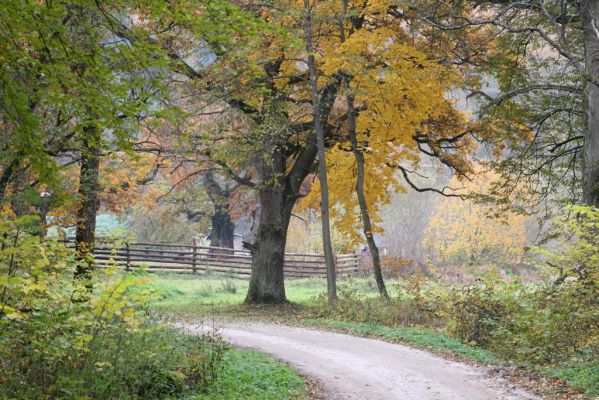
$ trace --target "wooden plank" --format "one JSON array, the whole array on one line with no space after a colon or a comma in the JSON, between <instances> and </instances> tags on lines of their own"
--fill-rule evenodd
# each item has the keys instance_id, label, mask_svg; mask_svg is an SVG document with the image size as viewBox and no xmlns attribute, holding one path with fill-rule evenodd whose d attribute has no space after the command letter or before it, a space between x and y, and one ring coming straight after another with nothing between
<instances>
[{"instance_id":1,"label":"wooden plank","mask_svg":"<svg viewBox=\"0 0 599 400\"><path fill-rule=\"evenodd\" d=\"M149 255L153 256L160 255L186 256L190 256L194 253L191 251L175 251L153 250L149 249L145 250L130 248L129 250L131 255ZM99 252L103 253L110 252L110 249L99 249L95 248L93 252ZM126 250L126 248L122 249L117 249L116 252L120 253L124 253ZM116 250L111 250L114 251Z\"/></svg>"},{"instance_id":2,"label":"wooden plank","mask_svg":"<svg viewBox=\"0 0 599 400\"><path fill-rule=\"evenodd\" d=\"M251 262L252 258L247 256L237 255L214 254L212 254L214 253L198 253L198 258L210 259L217 258L234 259L241 260L245 260Z\"/></svg>"},{"instance_id":3,"label":"wooden plank","mask_svg":"<svg viewBox=\"0 0 599 400\"><path fill-rule=\"evenodd\" d=\"M233 269L225 267L219 266L212 266L206 265L204 266L196 266L197 271L201 271L205 272L208 271L226 273L235 273L240 274L249 275L252 269ZM149 270L158 269L170 270L177 269L182 269L187 270L191 272L194 271L189 266L173 264L172 265L162 264L155 265L139 264L132 264L131 267L133 269L139 269L144 267Z\"/></svg>"},{"instance_id":4,"label":"wooden plank","mask_svg":"<svg viewBox=\"0 0 599 400\"><path fill-rule=\"evenodd\" d=\"M297 260L287 259L286 257L285 262L296 262L308 265L323 265L326 263L323 261L303 260Z\"/></svg>"},{"instance_id":5,"label":"wooden plank","mask_svg":"<svg viewBox=\"0 0 599 400\"><path fill-rule=\"evenodd\" d=\"M135 242L131 242L130 245L133 246L143 246L162 247L166 247L187 248L191 248L195 246L191 245L181 245L162 243L153 243Z\"/></svg>"},{"instance_id":6,"label":"wooden plank","mask_svg":"<svg viewBox=\"0 0 599 400\"><path fill-rule=\"evenodd\" d=\"M312 253L295 253L291 252L289 253L285 253L286 255L295 256L300 256L315 257L319 257L323 258L326 257L322 254Z\"/></svg>"},{"instance_id":7,"label":"wooden plank","mask_svg":"<svg viewBox=\"0 0 599 400\"><path fill-rule=\"evenodd\" d=\"M130 255L130 261L148 261L179 262L184 262L189 264L193 261L191 254L189 257L177 256L152 256ZM117 254L113 255L107 254L94 254L94 257L103 259L112 258L116 260L126 260L128 255L124 254Z\"/></svg>"},{"instance_id":8,"label":"wooden plank","mask_svg":"<svg viewBox=\"0 0 599 400\"><path fill-rule=\"evenodd\" d=\"M357 258L358 256L357 254L353 253L350 253L346 254L338 254L337 257L340 258Z\"/></svg>"},{"instance_id":9,"label":"wooden plank","mask_svg":"<svg viewBox=\"0 0 599 400\"><path fill-rule=\"evenodd\" d=\"M146 268L147 272L155 273L156 272L179 273L192 274L192 270L189 268L172 268L156 267ZM234 273L235 276L245 278L251 274L241 271ZM140 267L132 266L132 270L140 269ZM101 268L105 268L108 266L102 265L97 266ZM223 272L218 272L221 273Z\"/></svg>"}]
</instances>

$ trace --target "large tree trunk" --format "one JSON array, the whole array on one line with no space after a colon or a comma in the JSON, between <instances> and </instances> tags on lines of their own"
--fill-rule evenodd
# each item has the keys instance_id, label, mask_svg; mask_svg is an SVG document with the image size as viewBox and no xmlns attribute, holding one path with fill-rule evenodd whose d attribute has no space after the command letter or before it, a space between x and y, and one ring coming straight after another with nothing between
<instances>
[{"instance_id":1,"label":"large tree trunk","mask_svg":"<svg viewBox=\"0 0 599 400\"><path fill-rule=\"evenodd\" d=\"M322 227L323 249L325 258L327 277L327 288L329 304L333 304L337 299L336 286L336 272L330 231L329 202L328 184L326 164L325 143L325 134L317 82L317 72L312 41L312 7L309 3L309 0L304 0L305 22L305 29L306 51L308 55L308 66L310 74L310 85L314 123L314 129L317 139L317 146L319 178L321 189L321 202L320 206L321 212Z\"/></svg>"},{"instance_id":2,"label":"large tree trunk","mask_svg":"<svg viewBox=\"0 0 599 400\"><path fill-rule=\"evenodd\" d=\"M287 231L295 198L288 193L288 186L277 184L267 184L260 189L258 196L260 210L259 221L255 243L249 246L252 252L252 273L249 288L245 302L251 304L274 303L286 303L286 299L284 283L284 259Z\"/></svg>"},{"instance_id":3,"label":"large tree trunk","mask_svg":"<svg viewBox=\"0 0 599 400\"><path fill-rule=\"evenodd\" d=\"M289 165L291 155L288 146L288 138L282 137L275 133L266 147L269 150L256 157L255 172L260 183L254 186L258 193L258 204L256 238L254 244L245 244L252 252L252 270L246 303L286 303L284 283L284 255L288 227L293 207L297 199L302 196L301 187L307 175L311 173L317 154L317 139L313 131L307 140L306 145L299 153L293 155L293 164ZM321 105L323 120L326 120L332 108L338 88L338 82L336 81L323 90Z\"/></svg>"},{"instance_id":4,"label":"large tree trunk","mask_svg":"<svg viewBox=\"0 0 599 400\"><path fill-rule=\"evenodd\" d=\"M597 82L599 78L599 0L583 0L580 7L584 33L585 57L585 71L588 78L585 90L586 99L585 110L586 124L584 138L584 160L583 183L583 202L588 205L599 207L599 86Z\"/></svg>"},{"instance_id":5,"label":"large tree trunk","mask_svg":"<svg viewBox=\"0 0 599 400\"><path fill-rule=\"evenodd\" d=\"M235 226L231 219L229 212L231 199L232 191L228 186L226 181L216 179L210 171L205 174L205 187L208 195L214 207L214 213L211 218L210 246L215 247L220 247L234 249L234 234ZM213 251L218 253L218 250Z\"/></svg>"},{"instance_id":6,"label":"large tree trunk","mask_svg":"<svg viewBox=\"0 0 599 400\"><path fill-rule=\"evenodd\" d=\"M228 211L228 207L216 207L215 211L211 218L211 224L212 226L210 236L210 247L217 247L234 249L234 232L235 226L231 219Z\"/></svg>"},{"instance_id":7,"label":"large tree trunk","mask_svg":"<svg viewBox=\"0 0 599 400\"><path fill-rule=\"evenodd\" d=\"M348 111L348 128L353 152L356 159L357 167L357 175L356 192L360 209L363 225L363 231L366 238L372 259L373 271L379 292L382 297L389 298L382 274L380 257L378 248L374 239L372 225L364 192L365 161L363 152L359 149L356 130L356 119L354 107L354 99L347 77L344 81Z\"/></svg>"},{"instance_id":8,"label":"large tree trunk","mask_svg":"<svg viewBox=\"0 0 599 400\"><path fill-rule=\"evenodd\" d=\"M100 153L98 146L98 139L95 134L95 130L92 128L87 132L91 137L86 137L81 159L81 165L78 195L81 202L77 217L77 223L75 240L78 260L75 276L83 281L88 290L92 288L91 275L94 268L94 262L92 254L95 244L96 217L98 208Z\"/></svg>"}]
</instances>

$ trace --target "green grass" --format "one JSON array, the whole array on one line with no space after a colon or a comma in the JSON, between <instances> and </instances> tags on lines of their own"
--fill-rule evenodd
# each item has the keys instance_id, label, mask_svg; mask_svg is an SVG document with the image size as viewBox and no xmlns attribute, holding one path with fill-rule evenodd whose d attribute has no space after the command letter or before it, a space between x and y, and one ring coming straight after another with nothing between
<instances>
[{"instance_id":1,"label":"green grass","mask_svg":"<svg viewBox=\"0 0 599 400\"><path fill-rule=\"evenodd\" d=\"M545 368L540 371L546 374L563 379L572 387L582 391L588 395L599 395L599 360L592 358L592 355L586 356L584 355L578 358L554 367Z\"/></svg>"},{"instance_id":2,"label":"green grass","mask_svg":"<svg viewBox=\"0 0 599 400\"><path fill-rule=\"evenodd\" d=\"M303 380L292 368L285 364L274 360L265 354L253 351L230 349L225 356L225 365L216 383L207 393L191 397L186 400L231 400L235 399L258 400L291 400L307 398L307 391Z\"/></svg>"},{"instance_id":3,"label":"green grass","mask_svg":"<svg viewBox=\"0 0 599 400\"><path fill-rule=\"evenodd\" d=\"M495 364L500 361L491 353L483 349L473 347L463 344L459 340L453 339L436 330L424 328L398 327L391 327L371 324L325 319L303 319L302 324L339 330L364 336L371 336L414 345L417 347L432 350L438 352L449 352L464 358L475 361L482 364Z\"/></svg>"},{"instance_id":4,"label":"green grass","mask_svg":"<svg viewBox=\"0 0 599 400\"><path fill-rule=\"evenodd\" d=\"M225 304L238 304L243 302L246 291L247 291L248 281L239 279L231 279L231 283L235 288L236 292L232 293L225 288L227 278L215 276L194 276L175 274L157 274L157 279L151 284L161 292L163 298L156 304L162 308L176 310L181 307L196 305Z\"/></svg>"},{"instance_id":5,"label":"green grass","mask_svg":"<svg viewBox=\"0 0 599 400\"><path fill-rule=\"evenodd\" d=\"M246 279L228 278L217 275L198 275L194 276L177 274L157 274L157 278L152 285L162 292L162 299L155 304L159 309L180 314L193 313L212 305L221 306L242 304L250 281ZM288 279L285 284L287 299L292 303L304 305L311 305L316 297L326 293L326 280L322 278L305 278L303 279ZM352 286L358 293L369 296L377 296L377 291L373 280L368 278L351 278L341 277L338 281L339 290ZM391 294L395 293L393 282L388 282L389 289ZM235 293L229 292L225 286L231 286L235 287Z\"/></svg>"}]
</instances>

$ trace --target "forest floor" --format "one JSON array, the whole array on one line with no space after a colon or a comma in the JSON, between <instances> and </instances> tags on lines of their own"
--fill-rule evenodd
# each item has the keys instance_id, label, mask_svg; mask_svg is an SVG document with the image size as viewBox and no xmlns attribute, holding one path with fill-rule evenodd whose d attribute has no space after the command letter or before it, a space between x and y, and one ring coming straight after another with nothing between
<instances>
[{"instance_id":1,"label":"forest floor","mask_svg":"<svg viewBox=\"0 0 599 400\"><path fill-rule=\"evenodd\" d=\"M408 400L437 399L449 400L466 399L470 400L513 399L525 400L539 398L489 372L487 368L454 361L421 350L379 340L326 331L258 322L227 322L219 320L193 324L187 323L177 325L191 333L201 333L209 329L217 328L223 339L239 347L256 349L288 363L302 374L319 382L323 390L322 398L334 400L359 399L404 399Z\"/></svg>"}]
</instances>

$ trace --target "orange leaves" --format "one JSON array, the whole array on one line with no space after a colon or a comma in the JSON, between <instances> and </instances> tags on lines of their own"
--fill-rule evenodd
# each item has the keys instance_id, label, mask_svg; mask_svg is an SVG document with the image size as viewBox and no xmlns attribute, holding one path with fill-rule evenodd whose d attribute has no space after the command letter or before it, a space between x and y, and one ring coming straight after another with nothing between
<instances>
[{"instance_id":1,"label":"orange leaves","mask_svg":"<svg viewBox=\"0 0 599 400\"><path fill-rule=\"evenodd\" d=\"M102 190L100 197L103 205L106 209L117 213L122 212L128 207L138 204L145 204L151 207L158 197L165 193L165 189L157 185L145 185L154 179L158 169L164 161L159 160L158 156L151 154L143 154L133 157L128 156L122 153L115 153L110 156L105 157L104 161L101 167L100 178L100 183Z\"/></svg>"}]
</instances>

